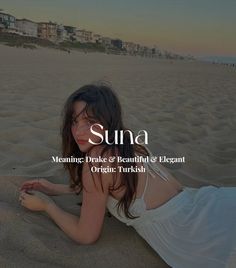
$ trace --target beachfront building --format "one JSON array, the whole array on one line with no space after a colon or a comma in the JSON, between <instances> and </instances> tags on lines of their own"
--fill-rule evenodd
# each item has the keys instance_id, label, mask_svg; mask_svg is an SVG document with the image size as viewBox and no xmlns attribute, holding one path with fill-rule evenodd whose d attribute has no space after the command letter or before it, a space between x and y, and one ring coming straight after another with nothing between
<instances>
[{"instance_id":1,"label":"beachfront building","mask_svg":"<svg viewBox=\"0 0 236 268\"><path fill-rule=\"evenodd\" d=\"M146 46L142 46L140 45L138 49L138 54L142 56L149 57L153 56L152 55L152 49Z\"/></svg>"},{"instance_id":2,"label":"beachfront building","mask_svg":"<svg viewBox=\"0 0 236 268\"><path fill-rule=\"evenodd\" d=\"M76 27L64 25L64 28L66 32L66 39L70 41L76 41Z\"/></svg>"},{"instance_id":3,"label":"beachfront building","mask_svg":"<svg viewBox=\"0 0 236 268\"><path fill-rule=\"evenodd\" d=\"M92 43L93 39L93 32L91 31L85 31L87 30L84 31L85 37L86 42L91 43Z\"/></svg>"},{"instance_id":4,"label":"beachfront building","mask_svg":"<svg viewBox=\"0 0 236 268\"><path fill-rule=\"evenodd\" d=\"M0 32L3 32L5 28L5 25L2 23L1 18L0 16Z\"/></svg>"},{"instance_id":5,"label":"beachfront building","mask_svg":"<svg viewBox=\"0 0 236 268\"><path fill-rule=\"evenodd\" d=\"M60 42L61 42L67 39L67 32L62 24L58 25L57 26L57 41Z\"/></svg>"},{"instance_id":6,"label":"beachfront building","mask_svg":"<svg viewBox=\"0 0 236 268\"><path fill-rule=\"evenodd\" d=\"M5 28L3 24L0 23L0 33L4 31Z\"/></svg>"},{"instance_id":7,"label":"beachfront building","mask_svg":"<svg viewBox=\"0 0 236 268\"><path fill-rule=\"evenodd\" d=\"M111 47L112 45L112 39L108 37L102 37L101 42L103 45L107 47Z\"/></svg>"},{"instance_id":8,"label":"beachfront building","mask_svg":"<svg viewBox=\"0 0 236 268\"><path fill-rule=\"evenodd\" d=\"M120 49L122 49L123 45L123 44L122 40L118 39L112 39L111 41L111 45L112 45L117 48Z\"/></svg>"},{"instance_id":9,"label":"beachfront building","mask_svg":"<svg viewBox=\"0 0 236 268\"><path fill-rule=\"evenodd\" d=\"M126 50L128 54L134 55L137 54L139 46L137 46L139 45L132 42L123 42L122 47L122 48Z\"/></svg>"},{"instance_id":10,"label":"beachfront building","mask_svg":"<svg viewBox=\"0 0 236 268\"><path fill-rule=\"evenodd\" d=\"M38 25L37 23L27 19L16 19L16 23L15 24L16 28L20 34L27 36L37 37L38 35Z\"/></svg>"},{"instance_id":11,"label":"beachfront building","mask_svg":"<svg viewBox=\"0 0 236 268\"><path fill-rule=\"evenodd\" d=\"M88 31L83 29L76 29L75 33L75 37L78 42L83 43L92 43L93 41L93 36L92 31Z\"/></svg>"},{"instance_id":12,"label":"beachfront building","mask_svg":"<svg viewBox=\"0 0 236 268\"><path fill-rule=\"evenodd\" d=\"M101 44L102 42L102 36L98 34L93 34L92 37L92 43L94 43Z\"/></svg>"},{"instance_id":13,"label":"beachfront building","mask_svg":"<svg viewBox=\"0 0 236 268\"><path fill-rule=\"evenodd\" d=\"M43 39L47 39L54 42L55 41L57 40L57 25L56 23L48 22L39 22L38 25L38 37Z\"/></svg>"},{"instance_id":14,"label":"beachfront building","mask_svg":"<svg viewBox=\"0 0 236 268\"><path fill-rule=\"evenodd\" d=\"M151 57L152 57L152 48L148 47L146 47L146 52L145 50L146 54L145 52L146 56Z\"/></svg>"},{"instance_id":15,"label":"beachfront building","mask_svg":"<svg viewBox=\"0 0 236 268\"><path fill-rule=\"evenodd\" d=\"M5 26L3 22L3 13L0 12L0 32L2 32L5 28Z\"/></svg>"},{"instance_id":16,"label":"beachfront building","mask_svg":"<svg viewBox=\"0 0 236 268\"><path fill-rule=\"evenodd\" d=\"M16 30L15 24L16 18L13 16L12 15L1 12L0 13L0 27L3 31L3 29L7 32L15 32Z\"/></svg>"},{"instance_id":17,"label":"beachfront building","mask_svg":"<svg viewBox=\"0 0 236 268\"><path fill-rule=\"evenodd\" d=\"M154 45L154 47L152 49L152 55L153 57L157 57L161 58L162 57L162 53L161 52L159 48L158 50L158 47Z\"/></svg>"}]
</instances>

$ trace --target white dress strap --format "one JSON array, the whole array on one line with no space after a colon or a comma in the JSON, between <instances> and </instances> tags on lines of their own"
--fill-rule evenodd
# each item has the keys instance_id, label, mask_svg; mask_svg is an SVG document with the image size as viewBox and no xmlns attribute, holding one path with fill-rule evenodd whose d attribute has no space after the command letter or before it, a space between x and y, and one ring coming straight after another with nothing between
<instances>
[{"instance_id":1,"label":"white dress strap","mask_svg":"<svg viewBox=\"0 0 236 268\"><path fill-rule=\"evenodd\" d=\"M145 162L144 161L146 172L146 181L144 189L141 197L139 198L143 199L147 188L149 178L148 173L148 168Z\"/></svg>"},{"instance_id":2,"label":"white dress strap","mask_svg":"<svg viewBox=\"0 0 236 268\"><path fill-rule=\"evenodd\" d=\"M158 174L163 180L168 181L169 179L168 180L168 175L162 166L158 162L154 162L148 161L147 164L147 168L149 168L151 172L152 177L155 177L155 174ZM150 150L145 146L145 149L148 151L150 158L154 157L154 156Z\"/></svg>"}]
</instances>

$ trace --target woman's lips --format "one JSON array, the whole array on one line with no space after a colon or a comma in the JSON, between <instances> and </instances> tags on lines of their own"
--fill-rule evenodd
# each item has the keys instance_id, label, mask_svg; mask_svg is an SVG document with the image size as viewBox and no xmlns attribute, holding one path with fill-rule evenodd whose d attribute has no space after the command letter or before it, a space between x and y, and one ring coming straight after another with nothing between
<instances>
[{"instance_id":1,"label":"woman's lips","mask_svg":"<svg viewBox=\"0 0 236 268\"><path fill-rule=\"evenodd\" d=\"M77 139L78 144L83 144L87 143L87 140L78 139L78 141Z\"/></svg>"}]
</instances>

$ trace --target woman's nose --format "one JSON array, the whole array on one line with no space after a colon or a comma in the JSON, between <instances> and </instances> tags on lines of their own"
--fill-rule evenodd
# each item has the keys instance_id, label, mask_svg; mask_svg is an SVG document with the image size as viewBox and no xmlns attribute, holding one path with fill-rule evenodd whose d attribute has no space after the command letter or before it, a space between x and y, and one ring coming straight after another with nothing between
<instances>
[{"instance_id":1,"label":"woman's nose","mask_svg":"<svg viewBox=\"0 0 236 268\"><path fill-rule=\"evenodd\" d=\"M87 132L88 128L86 124L82 124L84 125L80 125L76 127L76 136L78 136L78 137L83 135Z\"/></svg>"}]
</instances>

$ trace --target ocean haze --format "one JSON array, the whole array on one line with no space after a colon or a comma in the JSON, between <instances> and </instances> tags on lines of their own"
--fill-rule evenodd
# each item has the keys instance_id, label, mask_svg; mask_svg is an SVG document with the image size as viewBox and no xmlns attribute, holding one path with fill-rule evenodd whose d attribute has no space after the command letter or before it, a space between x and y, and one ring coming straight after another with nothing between
<instances>
[{"instance_id":1,"label":"ocean haze","mask_svg":"<svg viewBox=\"0 0 236 268\"><path fill-rule=\"evenodd\" d=\"M221 63L232 64L236 64L236 57L224 56L203 56L198 58L204 61L208 61L210 62Z\"/></svg>"}]
</instances>

